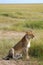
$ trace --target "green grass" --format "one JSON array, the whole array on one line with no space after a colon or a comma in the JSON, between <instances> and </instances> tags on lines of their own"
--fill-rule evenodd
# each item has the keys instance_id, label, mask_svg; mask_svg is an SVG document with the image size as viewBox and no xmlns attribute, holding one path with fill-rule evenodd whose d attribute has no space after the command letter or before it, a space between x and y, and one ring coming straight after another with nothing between
<instances>
[{"instance_id":1,"label":"green grass","mask_svg":"<svg viewBox=\"0 0 43 65\"><path fill-rule=\"evenodd\" d=\"M21 21L15 22L11 23L13 22L9 23L11 22L5 23L0 23L1 24L0 29L1 30L7 30L20 31L25 31L25 30L30 28L31 29L43 29L43 21L30 21L24 20L26 21Z\"/></svg>"},{"instance_id":2,"label":"green grass","mask_svg":"<svg viewBox=\"0 0 43 65\"><path fill-rule=\"evenodd\" d=\"M39 30L35 31L35 37L33 41L32 39L30 50L30 55L39 59L39 58L42 59L43 59L43 30Z\"/></svg>"}]
</instances>

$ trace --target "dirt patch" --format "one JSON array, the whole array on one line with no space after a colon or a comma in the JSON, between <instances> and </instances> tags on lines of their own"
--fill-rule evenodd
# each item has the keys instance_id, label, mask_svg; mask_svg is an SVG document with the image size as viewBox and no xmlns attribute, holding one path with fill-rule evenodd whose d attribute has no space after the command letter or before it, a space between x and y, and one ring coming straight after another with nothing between
<instances>
[{"instance_id":1,"label":"dirt patch","mask_svg":"<svg viewBox=\"0 0 43 65\"><path fill-rule=\"evenodd\" d=\"M0 65L38 65L37 61L32 62L34 61L28 61L16 60L18 61L12 60L0 60Z\"/></svg>"},{"instance_id":2,"label":"dirt patch","mask_svg":"<svg viewBox=\"0 0 43 65\"><path fill-rule=\"evenodd\" d=\"M24 32L20 32L12 31L2 31L4 30L0 31L0 39L5 38L9 39L12 38L16 38L24 36L26 34Z\"/></svg>"}]
</instances>

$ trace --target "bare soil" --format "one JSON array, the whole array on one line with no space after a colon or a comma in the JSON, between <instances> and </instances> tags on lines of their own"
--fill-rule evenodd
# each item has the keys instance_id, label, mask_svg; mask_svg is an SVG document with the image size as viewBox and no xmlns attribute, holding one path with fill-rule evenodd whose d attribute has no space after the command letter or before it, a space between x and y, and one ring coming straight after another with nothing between
<instances>
[{"instance_id":1,"label":"bare soil","mask_svg":"<svg viewBox=\"0 0 43 65\"><path fill-rule=\"evenodd\" d=\"M36 62L38 61L33 61L35 62L32 61L28 61L18 60L14 61L16 60L0 60L0 65L40 65Z\"/></svg>"},{"instance_id":2,"label":"bare soil","mask_svg":"<svg viewBox=\"0 0 43 65\"><path fill-rule=\"evenodd\" d=\"M0 39L5 38L9 39L10 38L14 38L21 37L25 35L25 32L21 32L11 31L5 31L1 30L0 33Z\"/></svg>"}]
</instances>

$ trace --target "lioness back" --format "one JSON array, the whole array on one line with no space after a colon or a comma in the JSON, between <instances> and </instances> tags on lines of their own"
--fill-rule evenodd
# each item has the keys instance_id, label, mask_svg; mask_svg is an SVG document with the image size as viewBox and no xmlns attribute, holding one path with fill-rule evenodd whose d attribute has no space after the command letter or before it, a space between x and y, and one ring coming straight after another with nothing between
<instances>
[{"instance_id":1,"label":"lioness back","mask_svg":"<svg viewBox=\"0 0 43 65\"><path fill-rule=\"evenodd\" d=\"M26 41L25 36L13 47L16 51L17 50L23 49L23 48L25 45Z\"/></svg>"}]
</instances>

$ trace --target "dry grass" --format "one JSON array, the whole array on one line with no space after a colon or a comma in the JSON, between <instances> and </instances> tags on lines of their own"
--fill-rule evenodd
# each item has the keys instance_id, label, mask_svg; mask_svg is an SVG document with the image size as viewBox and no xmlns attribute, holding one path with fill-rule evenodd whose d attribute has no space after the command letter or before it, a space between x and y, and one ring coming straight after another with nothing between
<instances>
[{"instance_id":1,"label":"dry grass","mask_svg":"<svg viewBox=\"0 0 43 65\"><path fill-rule=\"evenodd\" d=\"M33 4L19 5L14 4L16 5L12 4L8 5L1 5L0 3L0 30L11 30L22 31L26 29L32 28L36 28L34 29L39 28L37 29L42 28L43 30L43 4Z\"/></svg>"},{"instance_id":2,"label":"dry grass","mask_svg":"<svg viewBox=\"0 0 43 65\"><path fill-rule=\"evenodd\" d=\"M0 32L0 56L1 58L8 53L8 51L14 44L20 40L23 34L21 32L20 35L21 33L20 37L18 33L18 35L13 31L26 31L31 29L32 31L33 29L33 32L35 36L35 37L32 41L31 43L30 54L32 57L30 58L35 57L37 57L36 60L40 58L40 60L38 64L39 65L43 65L43 61L42 63L43 57L43 4L23 4L19 5L21 4L17 4L13 5L15 4L12 4L8 5L10 4L7 5L3 4L2 6L0 3L0 31L1 31L3 32ZM32 60L31 58L31 62L33 60L34 62L35 58L33 58ZM10 32L12 31L15 33ZM3 31L4 30L4 33ZM6 33L7 32L9 33Z\"/></svg>"}]
</instances>

